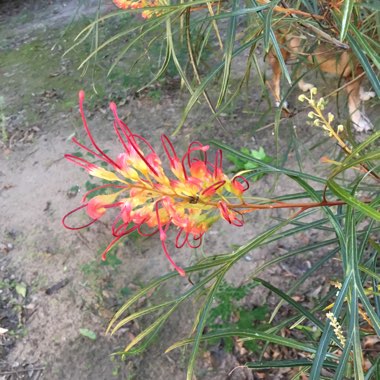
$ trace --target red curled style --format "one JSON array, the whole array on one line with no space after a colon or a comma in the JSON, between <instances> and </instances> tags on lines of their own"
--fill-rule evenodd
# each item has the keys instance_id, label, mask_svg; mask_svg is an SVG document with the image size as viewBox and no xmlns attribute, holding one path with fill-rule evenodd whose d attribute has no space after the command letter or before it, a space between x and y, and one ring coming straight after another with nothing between
<instances>
[{"instance_id":1,"label":"red curled style","mask_svg":"<svg viewBox=\"0 0 380 380\"><path fill-rule=\"evenodd\" d=\"M111 159L104 151L99 148L94 139L92 135L88 126L86 118L84 113L83 104L85 96L85 94L83 90L82 89L79 93L79 107L82 120L84 127L89 138L94 148L99 152L100 156L96 156L102 159L104 161L119 169L120 169L116 162ZM75 137L74 140L76 140Z\"/></svg>"},{"instance_id":2,"label":"red curled style","mask_svg":"<svg viewBox=\"0 0 380 380\"><path fill-rule=\"evenodd\" d=\"M120 225L117 224L123 220L122 216L123 212L124 211L120 211L118 215L116 217L112 225L111 231L112 229L112 235L115 237L121 237L122 235L126 235L125 231L120 234L119 232L121 231L130 225L131 222L130 221L121 223Z\"/></svg>"},{"instance_id":3,"label":"red curled style","mask_svg":"<svg viewBox=\"0 0 380 380\"><path fill-rule=\"evenodd\" d=\"M191 168L192 162L191 158L191 154L196 151L202 151L204 154L204 158L203 162L207 165L207 154L206 152L209 148L209 146L205 146L201 144L202 143L195 141L197 142L192 142L189 146L181 161L186 180L188 179L187 173L185 167L185 161L187 160L188 167ZM196 147L191 147L194 145L199 145Z\"/></svg>"},{"instance_id":4,"label":"red curled style","mask_svg":"<svg viewBox=\"0 0 380 380\"><path fill-rule=\"evenodd\" d=\"M121 135L118 126L118 122L117 124L116 119L113 123L114 129L115 132L125 151L128 155L130 152L130 150L125 142L123 137Z\"/></svg>"},{"instance_id":5,"label":"red curled style","mask_svg":"<svg viewBox=\"0 0 380 380\"><path fill-rule=\"evenodd\" d=\"M88 227L97 221L99 219L94 219L90 222L84 225L77 227L72 227L66 224L66 219L71 215L82 209L87 207L88 203L86 203L72 210L68 213L62 218L62 223L64 227L70 230L79 230Z\"/></svg>"},{"instance_id":6,"label":"red curled style","mask_svg":"<svg viewBox=\"0 0 380 380\"><path fill-rule=\"evenodd\" d=\"M165 152L169 160L171 167L173 167L175 166L175 162L178 161L178 157L174 147L172 143L166 135L162 135L161 138L161 142ZM167 145L169 145L169 149L168 149Z\"/></svg>"},{"instance_id":7,"label":"red curled style","mask_svg":"<svg viewBox=\"0 0 380 380\"><path fill-rule=\"evenodd\" d=\"M233 225L237 227L242 227L244 225L244 221L243 216L239 211L235 210L234 212L240 216L241 218L240 220L235 214L235 216L232 222L230 223Z\"/></svg>"},{"instance_id":8,"label":"red curled style","mask_svg":"<svg viewBox=\"0 0 380 380\"><path fill-rule=\"evenodd\" d=\"M221 148L220 150L219 148L215 154L214 172L214 178L217 178L222 171L222 167L223 155Z\"/></svg>"},{"instance_id":9,"label":"red curled style","mask_svg":"<svg viewBox=\"0 0 380 380\"><path fill-rule=\"evenodd\" d=\"M153 231L148 233L141 230L141 228L143 225L143 223L142 223L138 225L138 232L141 236L146 237L150 237L154 235L158 232L159 232L159 229L158 228L153 230Z\"/></svg>"},{"instance_id":10,"label":"red curled style","mask_svg":"<svg viewBox=\"0 0 380 380\"><path fill-rule=\"evenodd\" d=\"M242 187L242 192L244 192L248 190L249 188L249 183L247 179L245 177L238 175L239 176L235 176L232 180L232 184L233 182L235 185L236 181L240 185L242 186L242 183L246 186L244 187ZM243 182L241 183L236 180L239 179Z\"/></svg>"},{"instance_id":11,"label":"red curled style","mask_svg":"<svg viewBox=\"0 0 380 380\"><path fill-rule=\"evenodd\" d=\"M117 113L117 108L115 103L111 102L110 107L114 115L116 123L118 124L120 128L123 132L126 138L135 151L144 162L150 170L154 175L158 176L157 172L150 164L146 159L139 146L135 139L138 138L144 142L154 154L155 152L149 142L141 136L132 133L127 125L120 120ZM128 154L131 151L127 147L119 132L117 132L119 139L122 142L123 148L124 146ZM114 129L117 130L117 128Z\"/></svg>"},{"instance_id":12,"label":"red curled style","mask_svg":"<svg viewBox=\"0 0 380 380\"><path fill-rule=\"evenodd\" d=\"M187 152L188 152L188 166L190 167L192 162L191 161L191 154L192 152L201 150L202 151L204 155L203 161L206 165L208 161L207 151L209 147L210 146L204 145L198 141L194 141L189 144ZM197 147L193 148L194 145L197 145Z\"/></svg>"},{"instance_id":13,"label":"red curled style","mask_svg":"<svg viewBox=\"0 0 380 380\"><path fill-rule=\"evenodd\" d=\"M65 154L64 157L66 159L70 162L71 162L79 166L88 171L91 169L96 168L97 168L97 165L95 165L82 158L75 155L69 154Z\"/></svg>"},{"instance_id":14,"label":"red curled style","mask_svg":"<svg viewBox=\"0 0 380 380\"><path fill-rule=\"evenodd\" d=\"M155 176L159 176L157 172L150 164L146 159L140 148L134 139L129 137L128 136L129 142L135 151L141 159L153 173ZM141 139L143 139L142 136Z\"/></svg>"},{"instance_id":15,"label":"red curled style","mask_svg":"<svg viewBox=\"0 0 380 380\"><path fill-rule=\"evenodd\" d=\"M185 233L183 228L181 228L176 237L175 241L175 245L177 249L181 249L188 241L189 233ZM185 235L181 243L179 240L180 238L183 233L184 232L184 236Z\"/></svg>"},{"instance_id":16,"label":"red curled style","mask_svg":"<svg viewBox=\"0 0 380 380\"><path fill-rule=\"evenodd\" d=\"M78 141L74 136L71 140L72 142L81 148L89 153L95 157L96 157L101 160L108 163L102 156L90 149L83 144Z\"/></svg>"},{"instance_id":17,"label":"red curled style","mask_svg":"<svg viewBox=\"0 0 380 380\"><path fill-rule=\"evenodd\" d=\"M107 257L108 252L113 248L113 246L125 235L121 235L112 240L110 244L107 247L102 254L102 260L105 261Z\"/></svg>"},{"instance_id":18,"label":"red curled style","mask_svg":"<svg viewBox=\"0 0 380 380\"><path fill-rule=\"evenodd\" d=\"M210 186L201 192L201 194L207 196L212 195L220 188L224 186L226 182L225 180L220 180L222 181L219 181Z\"/></svg>"},{"instance_id":19,"label":"red curled style","mask_svg":"<svg viewBox=\"0 0 380 380\"><path fill-rule=\"evenodd\" d=\"M138 229L138 225L135 225L129 228L130 229L125 229L131 224L129 223L124 223L119 226L116 227L113 223L112 230L112 232L114 237L118 237L120 238L129 234Z\"/></svg>"},{"instance_id":20,"label":"red curled style","mask_svg":"<svg viewBox=\"0 0 380 380\"><path fill-rule=\"evenodd\" d=\"M196 236L193 236L193 241L197 242L197 244L192 244L188 239L187 243L190 248L194 249L199 248L202 244L202 242L203 234L200 234Z\"/></svg>"},{"instance_id":21,"label":"red curled style","mask_svg":"<svg viewBox=\"0 0 380 380\"><path fill-rule=\"evenodd\" d=\"M244 222L242 214L235 210L230 210L227 206L225 202L221 201L219 201L218 205L222 218L226 220L228 223L233 225L237 227L242 227L244 224ZM237 214L241 215L241 219L237 218L236 215Z\"/></svg>"}]
</instances>

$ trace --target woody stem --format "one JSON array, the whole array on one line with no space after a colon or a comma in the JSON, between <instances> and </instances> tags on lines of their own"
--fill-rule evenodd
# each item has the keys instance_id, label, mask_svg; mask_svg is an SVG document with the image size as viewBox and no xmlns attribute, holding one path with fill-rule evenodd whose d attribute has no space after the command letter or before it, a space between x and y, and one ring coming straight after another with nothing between
<instances>
[{"instance_id":1,"label":"woody stem","mask_svg":"<svg viewBox=\"0 0 380 380\"><path fill-rule=\"evenodd\" d=\"M252 211L256 210L269 209L280 209L297 208L301 208L305 210L312 208L321 207L325 207L323 206L329 207L341 205L345 205L347 203L343 201L330 201L324 200L320 202L302 203L288 203L280 202L272 204L264 204L260 205L256 204L250 204L244 203L233 205L235 204L228 204L227 207L233 209L243 209L242 211L243 213Z\"/></svg>"}]
</instances>

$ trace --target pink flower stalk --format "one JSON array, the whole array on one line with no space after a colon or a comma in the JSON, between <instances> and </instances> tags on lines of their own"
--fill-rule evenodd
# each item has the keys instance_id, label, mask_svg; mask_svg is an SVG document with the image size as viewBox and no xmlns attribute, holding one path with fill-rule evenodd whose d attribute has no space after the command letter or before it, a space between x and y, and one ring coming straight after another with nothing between
<instances>
[{"instance_id":1,"label":"pink flower stalk","mask_svg":"<svg viewBox=\"0 0 380 380\"><path fill-rule=\"evenodd\" d=\"M66 228L76 230L90 226L108 212L112 210L116 215L111 228L113 239L103 253L102 258L106 259L107 252L123 237L134 231L143 236L149 236L158 232L165 255L181 276L185 275L184 270L177 265L170 256L166 245L168 228L172 225L177 229L175 245L179 249L186 245L192 249L201 246L203 236L213 223L221 218L238 228L244 224L242 214L233 209L232 199L237 199L242 205L244 191L250 186L244 177L236 176L230 179L222 172L222 151L218 150L213 161L209 160L208 152L209 146L196 141L191 143L182 158L178 156L172 143L166 135L161 135L161 143L169 162L172 178L167 176L160 159L153 148L145 138L132 132L126 124L118 118L116 103L109 103L114 116L114 130L123 148L123 152L113 159L98 146L91 133L83 110L84 92L79 92L79 107L84 127L92 146L88 147L79 142L76 138L71 139L75 144L98 160L105 162L112 170L108 170L103 167L71 154L66 154L65 158L86 170L91 175L99 178L108 183L91 190L83 196L82 205L65 215L62 222ZM81 209L85 209L91 220L83 226L73 227L67 224L67 218ZM92 193L103 188L106 193L89 198Z\"/></svg>"}]
</instances>

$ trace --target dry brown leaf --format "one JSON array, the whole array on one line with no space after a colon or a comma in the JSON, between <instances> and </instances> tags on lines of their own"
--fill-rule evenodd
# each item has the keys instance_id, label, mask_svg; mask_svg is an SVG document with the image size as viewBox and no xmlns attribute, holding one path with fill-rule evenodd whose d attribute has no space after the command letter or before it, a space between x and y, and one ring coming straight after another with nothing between
<instances>
[{"instance_id":1,"label":"dry brown leaf","mask_svg":"<svg viewBox=\"0 0 380 380\"><path fill-rule=\"evenodd\" d=\"M375 335L371 335L373 336L366 336L364 339L363 343L364 349L374 348L372 347L379 343L380 343L380 337Z\"/></svg>"}]
</instances>

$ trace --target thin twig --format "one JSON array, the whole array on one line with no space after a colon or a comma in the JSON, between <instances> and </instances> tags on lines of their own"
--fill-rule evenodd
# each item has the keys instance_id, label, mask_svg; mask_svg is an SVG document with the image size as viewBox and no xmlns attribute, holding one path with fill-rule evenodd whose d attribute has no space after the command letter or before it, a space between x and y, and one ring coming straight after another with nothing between
<instances>
[{"instance_id":1,"label":"thin twig","mask_svg":"<svg viewBox=\"0 0 380 380\"><path fill-rule=\"evenodd\" d=\"M6 371L0 372L0 375L11 375L15 374L17 375L19 373L33 371L42 371L46 368L44 367L37 367L35 368L28 368L16 370L10 371Z\"/></svg>"}]
</instances>

